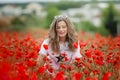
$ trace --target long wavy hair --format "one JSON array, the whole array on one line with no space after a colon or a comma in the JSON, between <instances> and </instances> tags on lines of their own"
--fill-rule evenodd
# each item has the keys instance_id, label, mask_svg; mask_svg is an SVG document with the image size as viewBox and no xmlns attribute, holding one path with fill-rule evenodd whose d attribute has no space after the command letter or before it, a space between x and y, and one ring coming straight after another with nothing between
<instances>
[{"instance_id":1,"label":"long wavy hair","mask_svg":"<svg viewBox=\"0 0 120 80\"><path fill-rule=\"evenodd\" d=\"M66 40L68 43L69 50L73 52L76 50L73 45L73 43L77 41L78 37L77 38L77 33L75 32L74 25L73 24L67 16L59 15L60 16L55 16L55 17L52 22L50 26L49 32L48 33L48 37L50 40L49 41L49 45L50 45L52 50L57 53L60 53L59 38L59 36L57 34L56 27L58 23L58 22L63 21L67 24L67 31Z\"/></svg>"}]
</instances>

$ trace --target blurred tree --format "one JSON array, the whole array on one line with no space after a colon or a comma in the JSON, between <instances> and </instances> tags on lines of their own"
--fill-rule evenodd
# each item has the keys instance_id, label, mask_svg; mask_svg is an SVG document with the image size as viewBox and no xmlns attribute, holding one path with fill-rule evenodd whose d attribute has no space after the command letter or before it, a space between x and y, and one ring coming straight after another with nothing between
<instances>
[{"instance_id":1,"label":"blurred tree","mask_svg":"<svg viewBox=\"0 0 120 80\"><path fill-rule=\"evenodd\" d=\"M46 22L46 28L50 28L49 27L54 17L55 16L59 14L59 10L55 7L51 7L47 10L48 12L47 11Z\"/></svg>"},{"instance_id":2,"label":"blurred tree","mask_svg":"<svg viewBox=\"0 0 120 80\"><path fill-rule=\"evenodd\" d=\"M117 13L116 9L115 9L113 4L111 3L109 3L109 5L107 9L103 10L102 17L102 22L106 29L108 29L108 30L113 37L116 36L117 32L117 23L118 23L116 19L115 19L117 15Z\"/></svg>"},{"instance_id":3,"label":"blurred tree","mask_svg":"<svg viewBox=\"0 0 120 80\"><path fill-rule=\"evenodd\" d=\"M11 21L12 26L12 30L18 30L16 31L20 30L24 30L25 28L25 22L23 21L22 20L20 17L16 17L12 19L14 20Z\"/></svg>"},{"instance_id":4,"label":"blurred tree","mask_svg":"<svg viewBox=\"0 0 120 80\"><path fill-rule=\"evenodd\" d=\"M80 26L83 31L96 32L97 30L96 26L91 22L89 21L81 21L80 24Z\"/></svg>"},{"instance_id":5,"label":"blurred tree","mask_svg":"<svg viewBox=\"0 0 120 80\"><path fill-rule=\"evenodd\" d=\"M91 21L82 21L78 24L76 24L76 26L80 26L76 28L79 29L80 31L80 29L84 31L95 33L99 33L103 36L107 36L109 33L107 29L103 26L96 27Z\"/></svg>"},{"instance_id":6,"label":"blurred tree","mask_svg":"<svg viewBox=\"0 0 120 80\"><path fill-rule=\"evenodd\" d=\"M56 7L56 8L61 10L65 10L69 8L78 8L85 4L86 3L81 3L81 1L76 1L78 2L74 1L69 0L71 1L67 0L69 1L65 0L61 0L60 2L52 3L54 2L49 2L49 3L46 7L48 8L52 6Z\"/></svg>"},{"instance_id":7,"label":"blurred tree","mask_svg":"<svg viewBox=\"0 0 120 80\"><path fill-rule=\"evenodd\" d=\"M12 21L12 23L11 21L12 25L24 25L24 23L19 17L15 17Z\"/></svg>"}]
</instances>

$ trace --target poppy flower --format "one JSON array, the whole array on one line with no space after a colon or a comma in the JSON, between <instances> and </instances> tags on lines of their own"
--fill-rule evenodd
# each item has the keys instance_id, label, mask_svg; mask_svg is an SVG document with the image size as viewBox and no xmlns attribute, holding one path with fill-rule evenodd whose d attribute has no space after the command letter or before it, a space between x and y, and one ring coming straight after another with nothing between
<instances>
[{"instance_id":1,"label":"poppy flower","mask_svg":"<svg viewBox=\"0 0 120 80\"><path fill-rule=\"evenodd\" d=\"M48 68L48 71L51 73L55 72L54 71L54 69L52 68Z\"/></svg>"},{"instance_id":2,"label":"poppy flower","mask_svg":"<svg viewBox=\"0 0 120 80\"><path fill-rule=\"evenodd\" d=\"M61 68L66 69L68 67L66 65L62 64L60 64L60 66Z\"/></svg>"},{"instance_id":3,"label":"poppy flower","mask_svg":"<svg viewBox=\"0 0 120 80\"><path fill-rule=\"evenodd\" d=\"M92 50L87 50L86 49L85 54L88 58L91 58L92 54Z\"/></svg>"},{"instance_id":4,"label":"poppy flower","mask_svg":"<svg viewBox=\"0 0 120 80\"><path fill-rule=\"evenodd\" d=\"M91 78L90 77L86 77L85 80L91 80Z\"/></svg>"},{"instance_id":5,"label":"poppy flower","mask_svg":"<svg viewBox=\"0 0 120 80\"><path fill-rule=\"evenodd\" d=\"M72 70L72 66L69 66L67 67L70 72Z\"/></svg>"},{"instance_id":6,"label":"poppy flower","mask_svg":"<svg viewBox=\"0 0 120 80\"><path fill-rule=\"evenodd\" d=\"M86 68L84 71L84 74L89 74L89 72Z\"/></svg>"},{"instance_id":7,"label":"poppy flower","mask_svg":"<svg viewBox=\"0 0 120 80\"><path fill-rule=\"evenodd\" d=\"M34 66L36 66L36 61L30 60L30 58L27 62L27 65L31 67Z\"/></svg>"},{"instance_id":8,"label":"poppy flower","mask_svg":"<svg viewBox=\"0 0 120 80\"><path fill-rule=\"evenodd\" d=\"M80 58L76 57L75 59L78 63L81 62Z\"/></svg>"},{"instance_id":9,"label":"poppy flower","mask_svg":"<svg viewBox=\"0 0 120 80\"><path fill-rule=\"evenodd\" d=\"M65 78L63 74L65 73L63 71L59 71L56 75L54 80L65 80Z\"/></svg>"},{"instance_id":10,"label":"poppy flower","mask_svg":"<svg viewBox=\"0 0 120 80\"><path fill-rule=\"evenodd\" d=\"M85 47L87 44L88 43L82 42L81 41L80 46L81 48Z\"/></svg>"},{"instance_id":11,"label":"poppy flower","mask_svg":"<svg viewBox=\"0 0 120 80\"><path fill-rule=\"evenodd\" d=\"M64 53L61 53L61 56L65 57L67 55L66 52L62 52Z\"/></svg>"},{"instance_id":12,"label":"poppy flower","mask_svg":"<svg viewBox=\"0 0 120 80\"><path fill-rule=\"evenodd\" d=\"M97 79L99 78L96 77L92 78L92 80L99 80Z\"/></svg>"},{"instance_id":13,"label":"poppy flower","mask_svg":"<svg viewBox=\"0 0 120 80\"><path fill-rule=\"evenodd\" d=\"M96 60L98 59L94 60L96 64L101 65L101 66L104 65L104 61L100 60Z\"/></svg>"},{"instance_id":14,"label":"poppy flower","mask_svg":"<svg viewBox=\"0 0 120 80\"><path fill-rule=\"evenodd\" d=\"M102 78L102 80L109 80L109 76L110 78L112 75L112 73L110 72L105 72Z\"/></svg>"},{"instance_id":15,"label":"poppy flower","mask_svg":"<svg viewBox=\"0 0 120 80\"><path fill-rule=\"evenodd\" d=\"M45 68L46 70L45 66L41 66L40 68L39 66L38 73L42 74L43 72L44 74Z\"/></svg>"},{"instance_id":16,"label":"poppy flower","mask_svg":"<svg viewBox=\"0 0 120 80\"><path fill-rule=\"evenodd\" d=\"M65 56L64 61L68 61L69 59L70 58L66 57Z\"/></svg>"},{"instance_id":17,"label":"poppy flower","mask_svg":"<svg viewBox=\"0 0 120 80\"><path fill-rule=\"evenodd\" d=\"M74 42L73 45L74 48L78 48L78 42Z\"/></svg>"},{"instance_id":18,"label":"poppy flower","mask_svg":"<svg viewBox=\"0 0 120 80\"><path fill-rule=\"evenodd\" d=\"M45 44L43 46L45 50L48 50L48 46L49 45Z\"/></svg>"},{"instance_id":19,"label":"poppy flower","mask_svg":"<svg viewBox=\"0 0 120 80\"><path fill-rule=\"evenodd\" d=\"M72 78L72 80L80 80L82 76L82 73L78 72L74 72Z\"/></svg>"},{"instance_id":20,"label":"poppy flower","mask_svg":"<svg viewBox=\"0 0 120 80\"><path fill-rule=\"evenodd\" d=\"M37 80L37 76L35 72L33 72L31 76L32 76L30 80Z\"/></svg>"}]
</instances>

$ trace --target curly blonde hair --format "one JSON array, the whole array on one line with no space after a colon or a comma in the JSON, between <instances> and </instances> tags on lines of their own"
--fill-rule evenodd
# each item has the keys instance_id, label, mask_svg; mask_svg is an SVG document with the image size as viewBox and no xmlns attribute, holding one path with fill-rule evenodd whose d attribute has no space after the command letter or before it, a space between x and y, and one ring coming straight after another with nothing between
<instances>
[{"instance_id":1,"label":"curly blonde hair","mask_svg":"<svg viewBox=\"0 0 120 80\"><path fill-rule=\"evenodd\" d=\"M55 52L59 53L60 51L59 40L59 36L57 34L56 29L56 25L59 23L57 22L64 21L67 25L67 31L66 40L68 43L69 50L73 52L76 50L73 45L73 43L77 41L78 37L77 39L77 33L75 32L74 25L73 24L67 16L59 15L60 16L55 16L55 17L52 22L50 26L49 32L48 35L49 40L50 39L49 43L51 47L51 49Z\"/></svg>"}]
</instances>

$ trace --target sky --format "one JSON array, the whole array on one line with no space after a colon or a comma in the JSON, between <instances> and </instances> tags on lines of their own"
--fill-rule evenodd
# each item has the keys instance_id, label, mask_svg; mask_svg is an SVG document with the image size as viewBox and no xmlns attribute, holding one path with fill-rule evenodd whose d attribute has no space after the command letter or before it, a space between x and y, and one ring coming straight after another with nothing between
<instances>
[{"instance_id":1,"label":"sky","mask_svg":"<svg viewBox=\"0 0 120 80\"><path fill-rule=\"evenodd\" d=\"M0 3L19 3L32 2L56 2L61 0L0 0ZM68 0L69 1L91 1L93 0ZM120 0L98 0L97 1L118 1ZM96 1L96 0L94 0L92 1ZM64 1L65 0L63 0L63 1Z\"/></svg>"},{"instance_id":2,"label":"sky","mask_svg":"<svg viewBox=\"0 0 120 80\"><path fill-rule=\"evenodd\" d=\"M61 0L0 0L0 3L20 3L33 2L54 2L63 1ZM62 0L65 1L92 1L90 0Z\"/></svg>"},{"instance_id":3,"label":"sky","mask_svg":"<svg viewBox=\"0 0 120 80\"><path fill-rule=\"evenodd\" d=\"M55 2L60 0L0 0L0 3L18 3L31 2L43 2L51 1Z\"/></svg>"}]
</instances>

